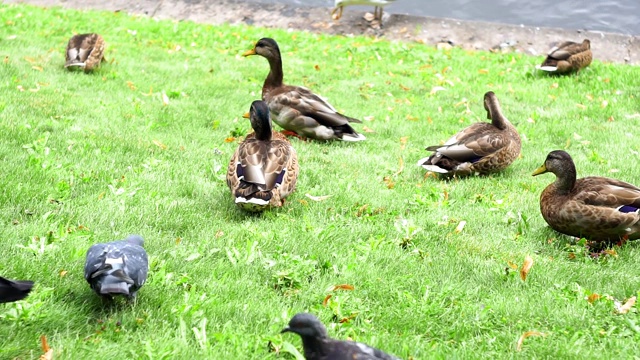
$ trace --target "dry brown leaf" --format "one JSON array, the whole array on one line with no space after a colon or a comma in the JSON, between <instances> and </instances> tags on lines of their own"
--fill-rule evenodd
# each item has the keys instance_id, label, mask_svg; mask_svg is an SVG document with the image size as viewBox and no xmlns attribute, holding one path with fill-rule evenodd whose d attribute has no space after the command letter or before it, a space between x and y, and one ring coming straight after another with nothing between
<instances>
[{"instance_id":1,"label":"dry brown leaf","mask_svg":"<svg viewBox=\"0 0 640 360\"><path fill-rule=\"evenodd\" d=\"M525 281L531 268L533 264L533 259L528 255L527 255L521 268L520 272L520 276L523 281Z\"/></svg>"},{"instance_id":2,"label":"dry brown leaf","mask_svg":"<svg viewBox=\"0 0 640 360\"><path fill-rule=\"evenodd\" d=\"M600 295L596 293L592 293L587 297L587 301L590 303L594 303L597 300L601 298L601 296Z\"/></svg>"},{"instance_id":3,"label":"dry brown leaf","mask_svg":"<svg viewBox=\"0 0 640 360\"><path fill-rule=\"evenodd\" d=\"M617 312L620 314L625 314L630 311L633 306L635 305L636 301L636 296L632 296L634 297L629 298L623 305L617 308Z\"/></svg>"},{"instance_id":4,"label":"dry brown leaf","mask_svg":"<svg viewBox=\"0 0 640 360\"><path fill-rule=\"evenodd\" d=\"M233 142L237 139L234 137L228 137L224 139L224 142L229 143Z\"/></svg>"},{"instance_id":5,"label":"dry brown leaf","mask_svg":"<svg viewBox=\"0 0 640 360\"><path fill-rule=\"evenodd\" d=\"M164 106L167 106L169 103L169 99L165 92L163 90L162 92L162 102Z\"/></svg>"},{"instance_id":6,"label":"dry brown leaf","mask_svg":"<svg viewBox=\"0 0 640 360\"><path fill-rule=\"evenodd\" d=\"M126 84L130 89L131 90L136 90L136 87L133 82L129 81L127 81Z\"/></svg>"},{"instance_id":7,"label":"dry brown leaf","mask_svg":"<svg viewBox=\"0 0 640 360\"><path fill-rule=\"evenodd\" d=\"M370 128L366 126L363 126L362 131L366 133L374 133L375 131Z\"/></svg>"},{"instance_id":8,"label":"dry brown leaf","mask_svg":"<svg viewBox=\"0 0 640 360\"><path fill-rule=\"evenodd\" d=\"M488 70L483 68L484 69L480 69L477 71L481 74L488 74L489 72Z\"/></svg>"},{"instance_id":9,"label":"dry brown leaf","mask_svg":"<svg viewBox=\"0 0 640 360\"><path fill-rule=\"evenodd\" d=\"M32 69L39 71L43 71L43 68L39 66L32 66Z\"/></svg>"},{"instance_id":10,"label":"dry brown leaf","mask_svg":"<svg viewBox=\"0 0 640 360\"><path fill-rule=\"evenodd\" d=\"M3 62L5 63L3 64L8 64L9 62L9 56L5 56Z\"/></svg>"},{"instance_id":11,"label":"dry brown leaf","mask_svg":"<svg viewBox=\"0 0 640 360\"><path fill-rule=\"evenodd\" d=\"M317 65L314 65L314 69L318 71L320 71L320 69L319 65L315 64Z\"/></svg>"},{"instance_id":12,"label":"dry brown leaf","mask_svg":"<svg viewBox=\"0 0 640 360\"><path fill-rule=\"evenodd\" d=\"M330 287L327 291L331 291L342 290L352 291L354 290L354 286L349 284L341 284L339 285L335 285Z\"/></svg>"},{"instance_id":13,"label":"dry brown leaf","mask_svg":"<svg viewBox=\"0 0 640 360\"><path fill-rule=\"evenodd\" d=\"M324 299L322 303L323 307L326 307L330 298L334 295L330 294L328 294Z\"/></svg>"},{"instance_id":14,"label":"dry brown leaf","mask_svg":"<svg viewBox=\"0 0 640 360\"><path fill-rule=\"evenodd\" d=\"M404 162L402 157L399 157L399 167L398 171L393 174L393 176L396 176L403 172L404 168Z\"/></svg>"},{"instance_id":15,"label":"dry brown leaf","mask_svg":"<svg viewBox=\"0 0 640 360\"><path fill-rule=\"evenodd\" d=\"M462 231L466 225L466 221L463 220L462 222L461 220L457 226L454 231L457 233L463 232Z\"/></svg>"},{"instance_id":16,"label":"dry brown leaf","mask_svg":"<svg viewBox=\"0 0 640 360\"><path fill-rule=\"evenodd\" d=\"M65 270L61 270L59 274L60 277L65 277L68 273L69 272Z\"/></svg>"},{"instance_id":17,"label":"dry brown leaf","mask_svg":"<svg viewBox=\"0 0 640 360\"><path fill-rule=\"evenodd\" d=\"M436 86L431 89L430 94L433 95L440 91L442 91L447 90L444 87L440 86Z\"/></svg>"},{"instance_id":18,"label":"dry brown leaf","mask_svg":"<svg viewBox=\"0 0 640 360\"><path fill-rule=\"evenodd\" d=\"M517 343L516 351L521 351L522 346L524 341L527 337L534 336L546 336L546 334L536 331L528 331L523 334L522 334Z\"/></svg>"},{"instance_id":19,"label":"dry brown leaf","mask_svg":"<svg viewBox=\"0 0 640 360\"><path fill-rule=\"evenodd\" d=\"M305 196L310 199L314 201L323 201L327 199L328 199L334 195L315 196L311 195L308 193L306 193Z\"/></svg>"},{"instance_id":20,"label":"dry brown leaf","mask_svg":"<svg viewBox=\"0 0 640 360\"><path fill-rule=\"evenodd\" d=\"M576 104L577 107L581 109L586 109L586 106L582 104Z\"/></svg>"},{"instance_id":21,"label":"dry brown leaf","mask_svg":"<svg viewBox=\"0 0 640 360\"><path fill-rule=\"evenodd\" d=\"M412 89L401 84L399 84L400 88L405 91L408 91Z\"/></svg>"},{"instance_id":22,"label":"dry brown leaf","mask_svg":"<svg viewBox=\"0 0 640 360\"><path fill-rule=\"evenodd\" d=\"M608 118L608 122L612 122L616 120L613 118L615 117L611 116Z\"/></svg>"},{"instance_id":23,"label":"dry brown leaf","mask_svg":"<svg viewBox=\"0 0 640 360\"><path fill-rule=\"evenodd\" d=\"M383 181L388 189L393 189L395 187L395 183L393 181L391 177L385 176L383 179Z\"/></svg>"},{"instance_id":24,"label":"dry brown leaf","mask_svg":"<svg viewBox=\"0 0 640 360\"><path fill-rule=\"evenodd\" d=\"M514 263L510 261L507 262L509 263L507 263L510 268L515 270L516 269L518 268L517 264Z\"/></svg>"},{"instance_id":25,"label":"dry brown leaf","mask_svg":"<svg viewBox=\"0 0 640 360\"><path fill-rule=\"evenodd\" d=\"M167 149L167 146L158 140L153 139L155 140L152 141L155 145L163 150Z\"/></svg>"},{"instance_id":26,"label":"dry brown leaf","mask_svg":"<svg viewBox=\"0 0 640 360\"><path fill-rule=\"evenodd\" d=\"M405 148L409 137L407 136L405 136L400 138L401 150L404 150Z\"/></svg>"}]
</instances>

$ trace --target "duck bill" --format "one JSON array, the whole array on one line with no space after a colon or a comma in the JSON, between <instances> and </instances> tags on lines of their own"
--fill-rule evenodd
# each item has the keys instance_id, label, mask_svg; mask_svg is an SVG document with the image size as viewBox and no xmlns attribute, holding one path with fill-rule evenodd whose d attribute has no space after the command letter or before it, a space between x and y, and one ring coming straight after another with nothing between
<instances>
[{"instance_id":1,"label":"duck bill","mask_svg":"<svg viewBox=\"0 0 640 360\"><path fill-rule=\"evenodd\" d=\"M547 172L546 166L544 164L538 168L533 172L532 176L534 176L542 174Z\"/></svg>"},{"instance_id":2,"label":"duck bill","mask_svg":"<svg viewBox=\"0 0 640 360\"><path fill-rule=\"evenodd\" d=\"M257 55L256 54L255 48L250 50L249 50L243 53L242 56L245 57L253 55Z\"/></svg>"},{"instance_id":3,"label":"duck bill","mask_svg":"<svg viewBox=\"0 0 640 360\"><path fill-rule=\"evenodd\" d=\"M249 119L250 117L250 113L248 112L245 113L241 116L246 119Z\"/></svg>"}]
</instances>

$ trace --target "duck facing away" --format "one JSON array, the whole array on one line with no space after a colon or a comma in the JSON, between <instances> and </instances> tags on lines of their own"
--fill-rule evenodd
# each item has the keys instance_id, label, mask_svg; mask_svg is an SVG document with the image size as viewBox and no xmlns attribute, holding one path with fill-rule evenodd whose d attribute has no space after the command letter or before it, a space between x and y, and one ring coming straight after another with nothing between
<instances>
[{"instance_id":1,"label":"duck facing away","mask_svg":"<svg viewBox=\"0 0 640 360\"><path fill-rule=\"evenodd\" d=\"M105 44L103 38L99 34L93 33L74 35L68 42L66 53L66 59L65 68L70 69L74 69L78 68L82 69L86 72L92 71L96 67L103 61L105 61L103 55Z\"/></svg>"},{"instance_id":2,"label":"duck facing away","mask_svg":"<svg viewBox=\"0 0 640 360\"><path fill-rule=\"evenodd\" d=\"M103 297L110 299L117 295L123 295L130 299L134 298L137 292L146 281L149 267L147 253L143 247L144 241L139 235L131 235L124 240L95 244L87 250L84 272L85 278L95 292Z\"/></svg>"},{"instance_id":3,"label":"duck facing away","mask_svg":"<svg viewBox=\"0 0 640 360\"><path fill-rule=\"evenodd\" d=\"M25 281L11 280L1 277L0 278L0 303L5 303L18 301L26 298L32 289L34 283L31 281Z\"/></svg>"},{"instance_id":4,"label":"duck facing away","mask_svg":"<svg viewBox=\"0 0 640 360\"><path fill-rule=\"evenodd\" d=\"M564 42L550 50L545 60L538 68L539 69L550 73L565 74L574 71L579 72L581 69L590 65L592 61L592 52L590 46L590 40L586 39L581 43L577 43L569 41Z\"/></svg>"},{"instance_id":5,"label":"duck facing away","mask_svg":"<svg viewBox=\"0 0 640 360\"><path fill-rule=\"evenodd\" d=\"M337 20L341 18L344 6L357 5L374 5L374 19L381 20L382 18L384 5L385 6L392 3L396 0L335 0L334 7L331 14L332 14L333 19Z\"/></svg>"},{"instance_id":6,"label":"duck facing away","mask_svg":"<svg viewBox=\"0 0 640 360\"><path fill-rule=\"evenodd\" d=\"M521 148L521 140L516 129L502 113L498 99L493 92L487 92L484 96L484 106L487 112L487 118L493 121L489 123L481 122L475 123L459 132L448 140L442 145L430 146L425 149L435 153L418 161L418 165L432 172L449 176L453 175L462 176L473 174L485 174L500 171L506 168L519 156Z\"/></svg>"},{"instance_id":7,"label":"duck facing away","mask_svg":"<svg viewBox=\"0 0 640 360\"><path fill-rule=\"evenodd\" d=\"M296 333L301 337L303 345L305 359L311 360L401 360L378 349L369 346L365 344L351 341L343 341L332 339L328 336L326 328L314 315L307 313L300 313L295 315L281 333L290 332Z\"/></svg>"},{"instance_id":8,"label":"duck facing away","mask_svg":"<svg viewBox=\"0 0 640 360\"><path fill-rule=\"evenodd\" d=\"M632 240L640 238L640 188L619 180L603 177L587 177L576 180L576 167L571 157L566 151L556 150L549 153L543 165L534 171L533 176L549 172L556 174L556 180L545 188L540 197L540 208L543 217L550 227L559 232L571 236L583 238L593 241L617 241Z\"/></svg>"},{"instance_id":9,"label":"duck facing away","mask_svg":"<svg viewBox=\"0 0 640 360\"><path fill-rule=\"evenodd\" d=\"M248 135L244 141L240 144L232 157L228 167L227 178L227 184L231 191L237 206L247 211L256 212L264 210L271 206L278 207L283 205L284 198L294 191L299 170L296 152L284 135L272 130L268 106L264 101L254 101L251 105L249 118L254 132Z\"/></svg>"},{"instance_id":10,"label":"duck facing away","mask_svg":"<svg viewBox=\"0 0 640 360\"><path fill-rule=\"evenodd\" d=\"M266 102L271 113L272 120L284 129L292 131L301 136L319 140L333 140L356 141L366 140L364 136L358 133L350 126L349 122L361 123L361 121L339 113L326 101L306 88L298 86L283 85L283 74L281 54L276 41L270 38L262 38L256 43L254 48L244 53L243 56L260 55L268 60L270 67L270 71L264 82L262 90L262 100Z\"/></svg>"}]
</instances>

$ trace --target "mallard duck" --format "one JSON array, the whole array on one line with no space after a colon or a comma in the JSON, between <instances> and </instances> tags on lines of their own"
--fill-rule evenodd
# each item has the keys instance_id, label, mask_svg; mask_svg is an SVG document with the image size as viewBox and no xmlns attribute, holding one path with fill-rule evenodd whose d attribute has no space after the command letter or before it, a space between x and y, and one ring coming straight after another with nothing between
<instances>
[{"instance_id":1,"label":"mallard duck","mask_svg":"<svg viewBox=\"0 0 640 360\"><path fill-rule=\"evenodd\" d=\"M281 207L285 197L294 191L299 170L296 152L284 135L272 130L268 106L264 101L254 101L251 105L249 116L253 130L239 146L230 161L227 174L227 183L235 199L236 205L245 210L255 212L265 210L268 206Z\"/></svg>"},{"instance_id":2,"label":"mallard duck","mask_svg":"<svg viewBox=\"0 0 640 360\"><path fill-rule=\"evenodd\" d=\"M105 61L103 55L105 44L103 38L99 34L93 33L86 34L79 34L74 36L69 40L66 51L66 59L65 68L71 69L80 68L87 72L91 71L103 61Z\"/></svg>"},{"instance_id":3,"label":"mallard duck","mask_svg":"<svg viewBox=\"0 0 640 360\"><path fill-rule=\"evenodd\" d=\"M374 5L374 19L380 20L382 19L383 11L384 6L394 2L396 0L335 0L334 7L331 14L332 14L333 19L337 20L341 18L344 6L357 5Z\"/></svg>"},{"instance_id":4,"label":"mallard duck","mask_svg":"<svg viewBox=\"0 0 640 360\"><path fill-rule=\"evenodd\" d=\"M378 349L359 342L349 341L342 341L333 339L328 336L326 328L316 316L308 313L297 313L289 322L288 326L283 329L281 333L291 332L299 335L302 340L305 359L310 360L352 360L356 359L365 360L399 360L399 358L388 354Z\"/></svg>"},{"instance_id":5,"label":"mallard duck","mask_svg":"<svg viewBox=\"0 0 640 360\"><path fill-rule=\"evenodd\" d=\"M428 170L439 174L464 176L474 173L479 174L485 174L502 170L509 166L520 155L521 145L521 140L516 129L502 113L496 94L490 91L484 95L484 106L487 112L487 118L493 121L489 123L475 123L459 132L448 140L442 145L430 146L425 149L434 152L431 156L419 160L417 164Z\"/></svg>"},{"instance_id":6,"label":"mallard duck","mask_svg":"<svg viewBox=\"0 0 640 360\"><path fill-rule=\"evenodd\" d=\"M545 60L537 69L553 73L564 74L574 71L577 71L591 64L592 60L592 52L590 48L590 40L586 39L581 43L577 43L569 41L564 42L550 50Z\"/></svg>"},{"instance_id":7,"label":"mallard duck","mask_svg":"<svg viewBox=\"0 0 640 360\"><path fill-rule=\"evenodd\" d=\"M640 238L640 188L619 180L602 177L587 177L576 180L576 167L571 157L566 151L556 150L548 154L543 165L538 168L533 172L533 176L549 172L556 174L556 180L545 188L540 197L540 208L543 217L550 227L557 231L570 236L585 238L592 241L608 241L631 240Z\"/></svg>"},{"instance_id":8,"label":"mallard duck","mask_svg":"<svg viewBox=\"0 0 640 360\"><path fill-rule=\"evenodd\" d=\"M259 55L265 57L270 65L270 71L264 83L262 90L262 100L266 102L270 110L273 121L283 128L294 132L301 136L321 140L330 140L334 139L348 141L358 141L365 140L364 136L358 133L350 126L349 122L361 123L361 121L338 113L328 102L304 87L287 85L283 84L283 73L281 55L277 42L270 38L262 38L256 43L254 48L244 53L243 56Z\"/></svg>"}]
</instances>

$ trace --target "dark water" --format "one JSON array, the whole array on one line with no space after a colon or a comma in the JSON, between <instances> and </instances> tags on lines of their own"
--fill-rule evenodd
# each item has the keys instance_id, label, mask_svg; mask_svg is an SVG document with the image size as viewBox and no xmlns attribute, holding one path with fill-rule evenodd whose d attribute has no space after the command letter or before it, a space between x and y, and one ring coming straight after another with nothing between
<instances>
[{"instance_id":1,"label":"dark water","mask_svg":"<svg viewBox=\"0 0 640 360\"><path fill-rule=\"evenodd\" d=\"M536 1L516 0L398 0L384 9L388 12L393 13L452 18L470 20L497 22L531 26L554 27L569 29L592 30L636 35L640 35L640 0L540 0ZM254 0L252 1L271 3L276 2L294 4L302 6L333 7L334 0ZM373 7L353 6L344 11L373 11Z\"/></svg>"}]
</instances>

